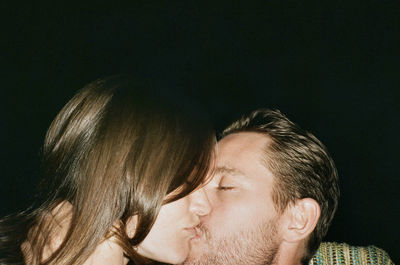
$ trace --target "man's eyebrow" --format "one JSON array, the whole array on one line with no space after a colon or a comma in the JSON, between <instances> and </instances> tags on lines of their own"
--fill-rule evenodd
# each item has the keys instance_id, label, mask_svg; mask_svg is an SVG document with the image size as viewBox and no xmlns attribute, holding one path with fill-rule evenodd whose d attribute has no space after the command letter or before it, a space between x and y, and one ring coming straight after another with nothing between
<instances>
[{"instance_id":1,"label":"man's eyebrow","mask_svg":"<svg viewBox=\"0 0 400 265\"><path fill-rule=\"evenodd\" d=\"M221 174L238 175L243 175L245 174L241 171L237 169L225 167L218 167L214 170L214 174Z\"/></svg>"}]
</instances>

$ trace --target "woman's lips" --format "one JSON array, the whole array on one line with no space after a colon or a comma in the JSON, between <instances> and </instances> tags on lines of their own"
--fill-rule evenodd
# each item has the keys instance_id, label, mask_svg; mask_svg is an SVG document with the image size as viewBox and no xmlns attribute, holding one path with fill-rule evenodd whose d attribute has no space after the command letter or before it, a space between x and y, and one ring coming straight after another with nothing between
<instances>
[{"instance_id":1,"label":"woman's lips","mask_svg":"<svg viewBox=\"0 0 400 265\"><path fill-rule=\"evenodd\" d=\"M200 239L202 237L202 233L201 229L197 226L193 227L187 229L190 231L191 236L191 240Z\"/></svg>"}]
</instances>

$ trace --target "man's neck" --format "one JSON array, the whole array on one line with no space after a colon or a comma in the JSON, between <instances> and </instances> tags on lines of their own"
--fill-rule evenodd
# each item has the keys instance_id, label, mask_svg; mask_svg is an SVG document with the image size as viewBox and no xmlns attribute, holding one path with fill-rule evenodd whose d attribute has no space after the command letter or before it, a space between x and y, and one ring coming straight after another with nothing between
<instances>
[{"instance_id":1,"label":"man's neck","mask_svg":"<svg viewBox=\"0 0 400 265\"><path fill-rule=\"evenodd\" d=\"M282 243L279 248L278 252L273 263L275 265L301 265L301 260L303 256L304 251L304 247L302 243L298 243L298 242L294 243L282 242Z\"/></svg>"}]
</instances>

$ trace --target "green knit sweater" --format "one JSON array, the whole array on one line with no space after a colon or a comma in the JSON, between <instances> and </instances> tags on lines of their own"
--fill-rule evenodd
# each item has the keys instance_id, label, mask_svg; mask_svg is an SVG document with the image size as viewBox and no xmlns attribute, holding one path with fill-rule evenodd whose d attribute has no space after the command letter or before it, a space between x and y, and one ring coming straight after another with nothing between
<instances>
[{"instance_id":1,"label":"green knit sweater","mask_svg":"<svg viewBox=\"0 0 400 265\"><path fill-rule=\"evenodd\" d=\"M377 265L390 265L394 264L390 259L387 253L381 249L374 246L362 247L358 247L350 246L344 243L333 243L323 242L320 246L317 252L312 259L309 264L312 265L330 265L341 264L362 265L366 264Z\"/></svg>"}]
</instances>

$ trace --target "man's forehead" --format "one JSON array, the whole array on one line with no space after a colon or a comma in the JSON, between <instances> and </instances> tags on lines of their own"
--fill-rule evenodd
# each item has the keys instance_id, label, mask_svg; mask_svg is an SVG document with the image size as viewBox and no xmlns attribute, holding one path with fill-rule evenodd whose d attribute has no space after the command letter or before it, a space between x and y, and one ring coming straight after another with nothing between
<instances>
[{"instance_id":1,"label":"man's forehead","mask_svg":"<svg viewBox=\"0 0 400 265\"><path fill-rule=\"evenodd\" d=\"M218 143L217 160L221 160L228 159L232 160L241 159L263 159L263 155L265 151L267 146L271 140L268 136L260 133L254 132L240 132L238 133L234 133L224 137Z\"/></svg>"},{"instance_id":2,"label":"man's forehead","mask_svg":"<svg viewBox=\"0 0 400 265\"><path fill-rule=\"evenodd\" d=\"M263 134L254 132L241 132L229 135L221 139L218 144L219 146L217 157L216 174L220 174L244 176L255 179L263 178L267 175L271 174L266 166L265 155L266 147L270 141L269 137Z\"/></svg>"}]
</instances>

